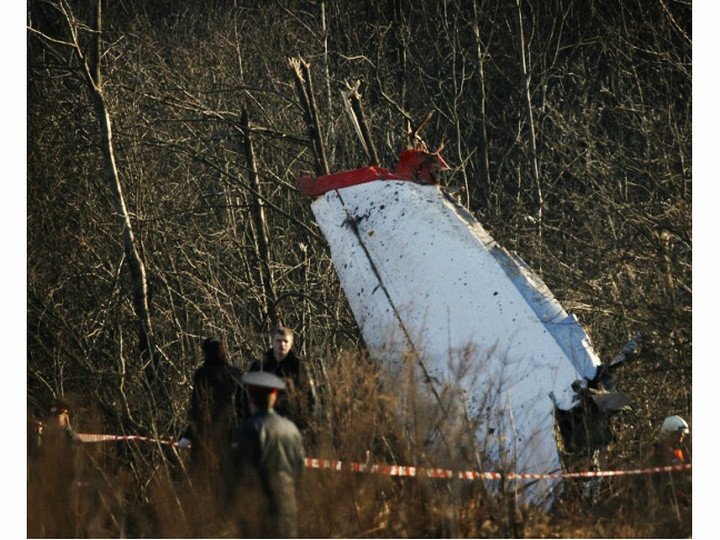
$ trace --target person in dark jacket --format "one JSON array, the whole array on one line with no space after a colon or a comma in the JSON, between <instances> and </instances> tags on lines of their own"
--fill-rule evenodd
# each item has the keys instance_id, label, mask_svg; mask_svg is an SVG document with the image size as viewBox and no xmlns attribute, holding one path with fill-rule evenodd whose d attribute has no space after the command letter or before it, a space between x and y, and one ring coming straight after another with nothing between
<instances>
[{"instance_id":1,"label":"person in dark jacket","mask_svg":"<svg viewBox=\"0 0 720 540\"><path fill-rule=\"evenodd\" d=\"M301 435L294 423L276 413L274 408L279 392L285 390L285 384L278 376L265 372L249 372L242 378L247 387L251 416L236 429L232 438L227 459L228 471L225 475L232 512L238 522L238 533L243 536L278 537L297 537L297 490L304 464L305 455Z\"/></svg>"},{"instance_id":2,"label":"person in dark jacket","mask_svg":"<svg viewBox=\"0 0 720 540\"><path fill-rule=\"evenodd\" d=\"M296 388L301 384L302 373L300 360L293 350L294 340L294 333L290 328L279 326L273 331L272 338L272 345L265 353L260 361L254 361L250 368L250 371L262 371L274 374L282 379L286 379L291 381Z\"/></svg>"},{"instance_id":3,"label":"person in dark jacket","mask_svg":"<svg viewBox=\"0 0 720 540\"><path fill-rule=\"evenodd\" d=\"M193 388L190 400L189 426L180 442L181 447L191 444L190 467L194 477L201 475L211 481L219 472L222 458L233 429L238 425L242 410L242 396L241 371L229 363L227 351L223 343L216 338L208 338L203 342L204 362L195 372L193 378Z\"/></svg>"},{"instance_id":4,"label":"person in dark jacket","mask_svg":"<svg viewBox=\"0 0 720 540\"><path fill-rule=\"evenodd\" d=\"M315 401L313 381L307 374L306 369L293 349L294 341L294 334L291 329L283 326L278 326L272 333L272 346L266 351L261 360L254 361L248 371L252 372L259 371L271 373L284 380L287 386L287 392L280 397L276 407L277 412L281 415L290 418L302 429L307 425L309 415L313 408Z\"/></svg>"},{"instance_id":5,"label":"person in dark jacket","mask_svg":"<svg viewBox=\"0 0 720 540\"><path fill-rule=\"evenodd\" d=\"M38 444L30 458L28 474L28 537L60 537L75 536L77 528L78 482L82 468L81 441L71 426L69 417L70 409L68 403L61 399L52 399L48 404L39 434Z\"/></svg>"}]
</instances>

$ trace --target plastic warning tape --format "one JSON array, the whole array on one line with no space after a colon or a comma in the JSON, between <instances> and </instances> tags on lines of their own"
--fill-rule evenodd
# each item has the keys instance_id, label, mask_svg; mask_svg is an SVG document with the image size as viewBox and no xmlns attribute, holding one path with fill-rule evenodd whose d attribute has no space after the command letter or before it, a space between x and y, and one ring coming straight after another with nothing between
<instances>
[{"instance_id":1,"label":"plastic warning tape","mask_svg":"<svg viewBox=\"0 0 720 540\"><path fill-rule=\"evenodd\" d=\"M592 471L557 473L509 473L466 471L456 471L438 468L425 468L410 466L367 464L354 462L346 463L341 461L312 458L305 458L305 464L306 468L327 469L338 471L346 471L381 474L391 476L410 477L479 480L499 480L503 478L510 480L526 480L572 478L605 477L684 471L692 468L691 464L655 467L640 469L604 471Z\"/></svg>"},{"instance_id":2,"label":"plastic warning tape","mask_svg":"<svg viewBox=\"0 0 720 540\"><path fill-rule=\"evenodd\" d=\"M126 435L122 436L118 435L98 434L78 433L77 435L80 440L85 443L89 443L111 441L122 441L137 440L162 444L177 447L184 448L184 446L178 446L178 442L169 440L163 440L135 435Z\"/></svg>"},{"instance_id":3,"label":"plastic warning tape","mask_svg":"<svg viewBox=\"0 0 720 540\"><path fill-rule=\"evenodd\" d=\"M428 468L411 466L372 464L313 458L305 458L305 468L334 470L402 477L478 480L499 480L503 478L510 480L525 480L575 478L607 477L687 471L691 470L692 464L652 467L640 469L601 471L596 471L545 473L511 473L464 471L456 471L440 468ZM78 438L83 442L89 443L111 441L124 441L135 440L158 443L174 447L187 448L179 445L176 441L158 439L134 435L118 435L78 433Z\"/></svg>"}]
</instances>

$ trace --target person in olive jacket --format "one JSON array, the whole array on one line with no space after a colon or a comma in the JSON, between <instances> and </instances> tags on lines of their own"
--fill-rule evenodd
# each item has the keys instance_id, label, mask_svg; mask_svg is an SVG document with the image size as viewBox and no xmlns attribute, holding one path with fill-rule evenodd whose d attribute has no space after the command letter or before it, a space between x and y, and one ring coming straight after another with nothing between
<instances>
[{"instance_id":1,"label":"person in olive jacket","mask_svg":"<svg viewBox=\"0 0 720 540\"><path fill-rule=\"evenodd\" d=\"M305 455L302 438L298 429L293 422L275 412L274 407L279 393L286 388L282 379L268 372L249 372L242 379L247 388L251 416L236 429L232 437L226 461L228 468L225 478L228 483L228 498L238 526L238 534L245 536L268 537L297 537L297 490L304 464Z\"/></svg>"}]
</instances>

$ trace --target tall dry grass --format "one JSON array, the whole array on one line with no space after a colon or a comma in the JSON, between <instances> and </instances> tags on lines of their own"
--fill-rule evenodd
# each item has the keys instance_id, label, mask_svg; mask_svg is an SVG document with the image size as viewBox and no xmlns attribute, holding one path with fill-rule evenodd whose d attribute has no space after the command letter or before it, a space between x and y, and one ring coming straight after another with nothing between
<instances>
[{"instance_id":1,"label":"tall dry grass","mask_svg":"<svg viewBox=\"0 0 720 540\"><path fill-rule=\"evenodd\" d=\"M304 537L489 537L686 537L691 535L691 476L687 474L618 477L604 480L594 501L583 498L579 483L570 480L549 511L519 504L511 484L492 492L481 481L424 479L305 469L299 489L299 534ZM69 480L66 470L70 462L66 453L42 452L28 461L28 537L212 537L223 538L252 536L253 532L236 527L237 508L228 508L222 496L222 478L189 477L186 467L188 455L180 450L160 448L145 442L86 444L74 448L74 477ZM308 456L374 463L390 463L450 467L460 464L443 462L429 448L424 431L434 418L420 418L432 408L422 408L422 395L403 392L380 377L373 363L365 355L344 353L334 358L325 358L326 381L320 389L321 408L304 433Z\"/></svg>"}]
</instances>

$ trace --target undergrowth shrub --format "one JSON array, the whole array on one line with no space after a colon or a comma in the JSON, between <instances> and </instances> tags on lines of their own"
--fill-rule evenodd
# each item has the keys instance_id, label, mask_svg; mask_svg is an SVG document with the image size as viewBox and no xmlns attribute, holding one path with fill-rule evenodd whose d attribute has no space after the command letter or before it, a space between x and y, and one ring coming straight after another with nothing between
<instances>
[{"instance_id":1,"label":"undergrowth shrub","mask_svg":"<svg viewBox=\"0 0 720 540\"><path fill-rule=\"evenodd\" d=\"M303 474L299 491L299 534L304 537L658 537L686 536L691 533L691 477L686 473L615 477L602 480L598 496L591 501L582 496L578 481L569 480L549 511L521 503L514 495L512 482L493 490L480 481L396 477L308 468ZM76 473L71 481L60 473L69 464L67 455L46 452L33 457L28 466L28 537L243 537L243 531L236 529L233 510L223 503L220 478L192 478L187 472L188 451L157 448L149 442L84 443L73 448ZM373 362L364 354L341 352L336 358L326 358L327 384L321 388L319 416L304 434L307 456L351 462L448 467L448 463L438 462L422 448L423 440L404 419L395 387L388 387ZM132 459L141 454L148 460Z\"/></svg>"}]
</instances>

